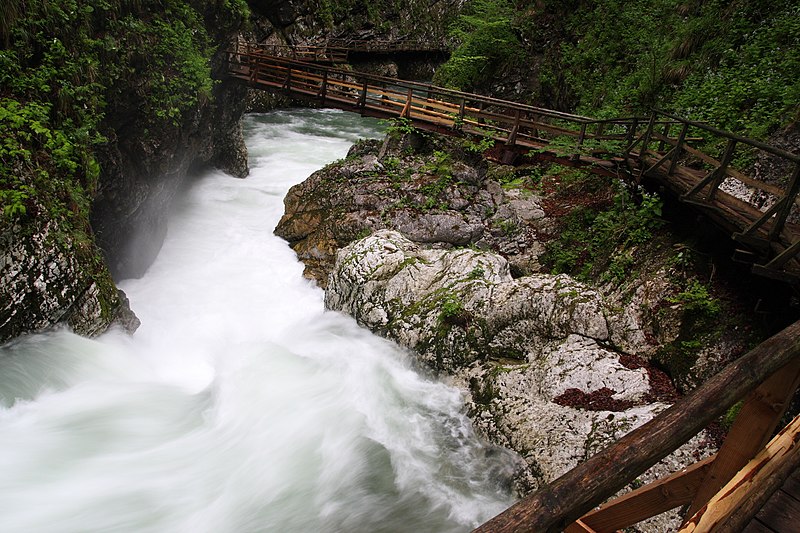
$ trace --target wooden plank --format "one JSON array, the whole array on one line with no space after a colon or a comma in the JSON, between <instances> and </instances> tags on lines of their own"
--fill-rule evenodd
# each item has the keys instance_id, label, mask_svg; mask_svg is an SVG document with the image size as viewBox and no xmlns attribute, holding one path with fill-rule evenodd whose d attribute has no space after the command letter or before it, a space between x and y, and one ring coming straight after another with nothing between
<instances>
[{"instance_id":1,"label":"wooden plank","mask_svg":"<svg viewBox=\"0 0 800 533\"><path fill-rule=\"evenodd\" d=\"M597 531L614 531L625 528L651 517L691 502L693 497L716 457L712 456L673 474L644 486L607 503L583 516L580 520Z\"/></svg>"},{"instance_id":2,"label":"wooden plank","mask_svg":"<svg viewBox=\"0 0 800 533\"><path fill-rule=\"evenodd\" d=\"M754 519L745 526L741 533L777 533L756 519Z\"/></svg>"},{"instance_id":3,"label":"wooden plank","mask_svg":"<svg viewBox=\"0 0 800 533\"><path fill-rule=\"evenodd\" d=\"M786 477L800 465L800 446L797 441L800 437L800 415L788 425L717 493L713 496L709 502L686 522L678 533L703 533L712 531L719 532L725 531L738 532L755 516L759 509L783 482ZM769 526L762 515L759 519Z\"/></svg>"},{"instance_id":4,"label":"wooden plank","mask_svg":"<svg viewBox=\"0 0 800 533\"><path fill-rule=\"evenodd\" d=\"M564 533L597 533L596 530L588 526L581 520L577 520L571 524L566 528Z\"/></svg>"},{"instance_id":5,"label":"wooden plank","mask_svg":"<svg viewBox=\"0 0 800 533\"><path fill-rule=\"evenodd\" d=\"M773 375L748 396L743 405L718 453L717 458L687 511L686 516L692 516L740 470L770 439L800 382L800 357L785 367L782 371Z\"/></svg>"},{"instance_id":6,"label":"wooden plank","mask_svg":"<svg viewBox=\"0 0 800 533\"><path fill-rule=\"evenodd\" d=\"M782 532L795 532L800 530L800 502L799 502L781 490L775 492L772 496L757 514L757 518L761 523L775 531Z\"/></svg>"},{"instance_id":7,"label":"wooden plank","mask_svg":"<svg viewBox=\"0 0 800 533\"><path fill-rule=\"evenodd\" d=\"M535 493L523 499L475 530L481 533L513 533L559 531L586 513L696 434L764 380L800 355L800 320L764 342L717 373L694 391L644 425L632 431L605 449Z\"/></svg>"},{"instance_id":8,"label":"wooden plank","mask_svg":"<svg viewBox=\"0 0 800 533\"><path fill-rule=\"evenodd\" d=\"M800 502L800 470L797 470L787 478L782 487L783 491L792 496Z\"/></svg>"}]
</instances>

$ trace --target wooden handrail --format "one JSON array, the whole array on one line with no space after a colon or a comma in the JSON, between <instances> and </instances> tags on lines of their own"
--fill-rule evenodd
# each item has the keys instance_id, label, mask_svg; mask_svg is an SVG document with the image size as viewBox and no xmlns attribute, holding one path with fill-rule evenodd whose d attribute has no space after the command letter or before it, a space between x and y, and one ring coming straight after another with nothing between
<instances>
[{"instance_id":1,"label":"wooden handrail","mask_svg":"<svg viewBox=\"0 0 800 533\"><path fill-rule=\"evenodd\" d=\"M762 142L719 129L702 122L695 121L679 117L659 109L653 109L658 114L664 116L681 123L700 129L704 130L724 138L736 140L738 142L750 145L759 149L800 164L800 155L780 149Z\"/></svg>"},{"instance_id":2,"label":"wooden handrail","mask_svg":"<svg viewBox=\"0 0 800 533\"><path fill-rule=\"evenodd\" d=\"M476 529L480 533L535 533L560 531L624 486L699 432L767 378L800 356L800 320L767 340L723 369L691 394L583 463Z\"/></svg>"}]
</instances>

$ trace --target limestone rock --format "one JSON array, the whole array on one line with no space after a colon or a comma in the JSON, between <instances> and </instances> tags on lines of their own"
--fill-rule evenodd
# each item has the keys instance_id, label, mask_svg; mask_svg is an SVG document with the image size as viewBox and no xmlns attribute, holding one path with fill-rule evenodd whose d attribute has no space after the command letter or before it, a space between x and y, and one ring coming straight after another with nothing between
<instances>
[{"instance_id":1,"label":"limestone rock","mask_svg":"<svg viewBox=\"0 0 800 533\"><path fill-rule=\"evenodd\" d=\"M126 299L122 299L103 264L95 257L100 254L92 244L72 242L53 220L35 225L36 230L30 233L30 225L12 224L3 228L0 237L0 344L22 334L46 328L59 323L68 324L76 333L92 336L102 332L119 316L123 327L132 332L138 325L138 321L128 307Z\"/></svg>"},{"instance_id":2,"label":"limestone rock","mask_svg":"<svg viewBox=\"0 0 800 533\"><path fill-rule=\"evenodd\" d=\"M614 349L614 339L628 340L639 336L627 309L613 310L597 290L563 275L538 274L513 279L507 260L497 254L471 249L444 250L423 246L394 231L380 230L341 249L326 289L326 306L352 315L361 324L415 351L424 364L446 374L452 383L470 393L469 409L476 426L495 443L513 448L524 457L530 469L519 481L522 490L530 490L560 475L632 429L648 421L666 406L653 386L650 369L631 363L630 356ZM696 445L692 452L707 453L708 446Z\"/></svg>"},{"instance_id":3,"label":"limestone rock","mask_svg":"<svg viewBox=\"0 0 800 533\"><path fill-rule=\"evenodd\" d=\"M606 308L598 292L565 276L535 275L516 280L511 277L507 260L494 254L468 249L448 251L422 248L397 232L383 230L339 250L335 269L329 280L325 303L331 308L351 314L361 323L421 353L421 357L435 368L450 371L479 358L481 352L494 357L511 357L521 359L539 348L537 339L564 338L572 333L603 341L609 338Z\"/></svg>"}]
</instances>

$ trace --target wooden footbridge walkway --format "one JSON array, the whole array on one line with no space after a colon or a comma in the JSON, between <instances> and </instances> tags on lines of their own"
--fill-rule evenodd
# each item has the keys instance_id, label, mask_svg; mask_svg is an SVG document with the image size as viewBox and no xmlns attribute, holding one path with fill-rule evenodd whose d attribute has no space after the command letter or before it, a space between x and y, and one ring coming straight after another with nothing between
<instances>
[{"instance_id":1,"label":"wooden footbridge walkway","mask_svg":"<svg viewBox=\"0 0 800 533\"><path fill-rule=\"evenodd\" d=\"M310 100L321 106L340 109L378 118L405 118L418 128L453 135L471 135L492 138L509 159L521 153L535 153L574 166L585 166L594 172L656 181L705 214L743 246L739 257L751 263L754 273L795 283L800 282L800 225L798 221L798 191L800 187L800 156L702 124L657 111L647 118L633 117L600 120L428 85L360 73L276 56L275 49L242 45L229 53L228 71L230 76L258 89L282 92L294 98ZM785 180L779 183L765 183L736 168L742 157L751 159L759 152L769 154L786 169ZM719 156L707 155L702 147L724 145ZM297 49L295 56L320 52L316 50Z\"/></svg>"},{"instance_id":2,"label":"wooden footbridge walkway","mask_svg":"<svg viewBox=\"0 0 800 533\"><path fill-rule=\"evenodd\" d=\"M405 118L418 128L454 135L473 135L493 139L509 157L529 152L570 165L583 166L597 173L635 180L654 180L694 206L746 247L756 273L796 283L800 280L800 227L797 223L800 182L800 156L764 144L659 111L646 118L635 117L599 120L422 84L379 77L278 57L272 50L241 46L229 54L229 75L257 89L277 91L324 106L382 118ZM775 437L771 438L800 382L800 325L798 321L729 365L694 392L625 437L478 528L477 533L518 533L525 532L612 533L674 508L684 507L686 520L679 533L721 532L786 533L800 530L800 418L796 418ZM742 408L718 454L616 499L602 503L721 416L742 399ZM763 183L737 167L740 160L766 152L787 171L782 183ZM702 147L722 146L718 157L708 155Z\"/></svg>"},{"instance_id":3,"label":"wooden footbridge walkway","mask_svg":"<svg viewBox=\"0 0 800 533\"><path fill-rule=\"evenodd\" d=\"M351 55L364 54L374 55L379 54L393 55L402 54L448 54L447 48L442 44L433 43L429 41L411 40L380 40L350 39L348 40L331 40L323 45L306 45L260 44L256 48L250 47L251 51L255 50L259 53L291 60L321 64L345 64L350 61Z\"/></svg>"}]
</instances>

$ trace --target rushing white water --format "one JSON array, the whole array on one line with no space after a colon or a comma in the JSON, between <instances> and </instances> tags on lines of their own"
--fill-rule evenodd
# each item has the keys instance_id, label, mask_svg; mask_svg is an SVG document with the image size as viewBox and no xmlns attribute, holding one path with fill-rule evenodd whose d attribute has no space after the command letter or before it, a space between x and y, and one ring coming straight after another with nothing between
<instances>
[{"instance_id":1,"label":"rushing white water","mask_svg":"<svg viewBox=\"0 0 800 533\"><path fill-rule=\"evenodd\" d=\"M322 292L301 277L302 267L286 244L272 235L287 189L329 161L343 156L356 137L378 135L376 124L341 112L304 110L248 117L246 127L252 174L242 181L215 172L204 176L183 195L171 219L167 239L159 256L143 278L121 283L143 325L132 338L115 331L91 341L63 331L31 336L0 348L0 532L152 531L157 532L343 532L464 531L504 509L512 500L500 481L510 466L507 456L476 441L463 414L459 392L416 374L401 350L359 328L350 318L323 310Z\"/></svg>"}]
</instances>

